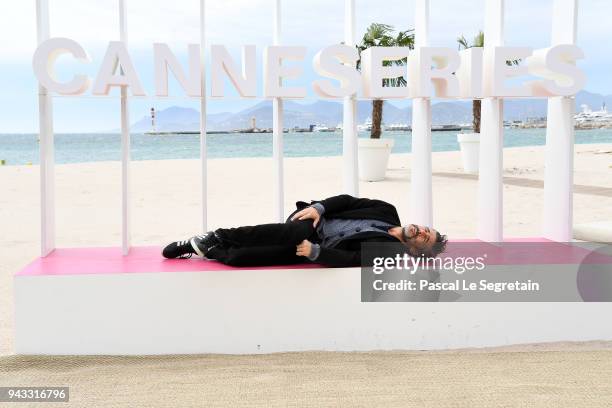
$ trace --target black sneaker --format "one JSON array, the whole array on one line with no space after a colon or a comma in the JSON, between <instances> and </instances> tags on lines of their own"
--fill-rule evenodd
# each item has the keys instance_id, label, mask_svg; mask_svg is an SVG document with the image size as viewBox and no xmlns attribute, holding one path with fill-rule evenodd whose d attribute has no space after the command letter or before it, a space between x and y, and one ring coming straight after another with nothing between
<instances>
[{"instance_id":1,"label":"black sneaker","mask_svg":"<svg viewBox=\"0 0 612 408\"><path fill-rule=\"evenodd\" d=\"M191 258L196 252L192 246L189 239L185 240L173 242L168 245L163 249L162 254L165 258L172 259L176 258L183 259Z\"/></svg>"},{"instance_id":2,"label":"black sneaker","mask_svg":"<svg viewBox=\"0 0 612 408\"><path fill-rule=\"evenodd\" d=\"M190 239L190 242L193 249L198 255L202 257L206 257L207 252L215 246L220 244L221 242L220 240L213 231L209 231L204 235L197 235Z\"/></svg>"},{"instance_id":3,"label":"black sneaker","mask_svg":"<svg viewBox=\"0 0 612 408\"><path fill-rule=\"evenodd\" d=\"M198 235L186 240L173 242L165 247L162 254L165 258L174 259L176 258L183 259L191 258L194 253L204 258L209 250L213 247L221 243L220 239L216 236L214 232L211 231L204 235Z\"/></svg>"}]
</instances>

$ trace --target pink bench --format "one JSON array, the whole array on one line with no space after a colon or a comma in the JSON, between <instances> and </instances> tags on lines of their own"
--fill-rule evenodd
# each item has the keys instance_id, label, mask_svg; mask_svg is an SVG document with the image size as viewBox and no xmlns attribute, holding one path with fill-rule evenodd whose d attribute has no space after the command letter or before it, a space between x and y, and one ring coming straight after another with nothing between
<instances>
[{"instance_id":1,"label":"pink bench","mask_svg":"<svg viewBox=\"0 0 612 408\"><path fill-rule=\"evenodd\" d=\"M133 247L127 256L121 255L121 249L116 247L55 249L48 257L38 258L17 273L16 276L50 275L95 274L133 273L154 272L164 273L171 272L224 271L242 269L225 265L219 262L210 260L203 260L195 256L190 259L166 259L161 256L161 247L151 246L145 247ZM275 269L290 269L321 268L320 265L307 263L296 265L257 267L249 267L248 270Z\"/></svg>"},{"instance_id":2,"label":"pink bench","mask_svg":"<svg viewBox=\"0 0 612 408\"><path fill-rule=\"evenodd\" d=\"M92 274L148 273L227 271L244 269L253 270L265 270L325 268L321 265L309 263L293 265L237 268L215 261L198 259L196 256L191 259L168 260L161 257L161 247L149 246L145 247L133 247L128 256L122 256L120 249L115 247L57 249L45 258L38 258L21 270L17 272L16 276ZM540 238L514 238L505 241L516 243L516 246L502 248L476 240L456 240L449 243L446 256L481 256L483 251L487 253L487 264L494 265L549 264L579 264L589 252L585 249L574 247ZM589 262L611 263L608 259L590 256ZM533 246L533 242L550 243L544 246ZM474 243L470 247L455 244Z\"/></svg>"}]
</instances>

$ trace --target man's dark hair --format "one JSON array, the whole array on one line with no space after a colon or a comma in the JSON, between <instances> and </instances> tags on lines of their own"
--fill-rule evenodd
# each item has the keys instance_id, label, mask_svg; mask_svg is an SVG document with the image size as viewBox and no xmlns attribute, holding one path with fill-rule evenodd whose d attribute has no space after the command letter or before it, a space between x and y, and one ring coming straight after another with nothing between
<instances>
[{"instance_id":1,"label":"man's dark hair","mask_svg":"<svg viewBox=\"0 0 612 408\"><path fill-rule=\"evenodd\" d=\"M447 241L447 236L439 233L441 232L436 231L436 241L432 244L431 248L422 250L420 255L421 255L427 258L434 258L438 255L446 250Z\"/></svg>"}]
</instances>

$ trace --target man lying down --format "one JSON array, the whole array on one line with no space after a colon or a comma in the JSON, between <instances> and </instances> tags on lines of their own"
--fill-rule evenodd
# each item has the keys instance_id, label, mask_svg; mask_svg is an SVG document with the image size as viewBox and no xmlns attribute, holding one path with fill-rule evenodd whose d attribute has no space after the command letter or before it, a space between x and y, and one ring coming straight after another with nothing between
<instances>
[{"instance_id":1,"label":"man lying down","mask_svg":"<svg viewBox=\"0 0 612 408\"><path fill-rule=\"evenodd\" d=\"M376 199L358 198L345 194L328 198L321 201L312 201L310 205L301 201L296 203L297 209L290 215L285 223L265 224L232 228L222 228L184 240L170 243L163 249L163 256L167 258L189 258L194 254L204 258L217 260L227 265L236 266L260 266L283 265L312 262L332 267L360 266L361 262L361 244L366 243L402 243L410 256L434 257L445 250L447 238L432 228L411 224L402 227L396 208L389 203Z\"/></svg>"}]
</instances>

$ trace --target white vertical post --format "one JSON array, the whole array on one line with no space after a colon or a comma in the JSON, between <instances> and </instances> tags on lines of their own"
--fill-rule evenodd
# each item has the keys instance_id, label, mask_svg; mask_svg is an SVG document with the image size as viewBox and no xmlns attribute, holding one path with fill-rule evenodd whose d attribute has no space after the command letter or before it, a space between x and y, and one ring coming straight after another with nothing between
<instances>
[{"instance_id":1,"label":"white vertical post","mask_svg":"<svg viewBox=\"0 0 612 408\"><path fill-rule=\"evenodd\" d=\"M205 18L205 0L200 0L200 85L201 89L200 104L200 154L201 176L201 200L202 222L202 232L206 233L208 229L207 218L207 202L208 198L207 189L207 142L206 117L207 111L205 65L205 60L206 40L205 35L206 31Z\"/></svg>"},{"instance_id":2,"label":"white vertical post","mask_svg":"<svg viewBox=\"0 0 612 408\"><path fill-rule=\"evenodd\" d=\"M284 178L283 159L284 155L283 148L283 100L276 96L273 100L273 143L274 181L274 217L277 222L284 222ZM275 0L273 28L273 45L280 45L281 39L281 0Z\"/></svg>"},{"instance_id":3,"label":"white vertical post","mask_svg":"<svg viewBox=\"0 0 612 408\"><path fill-rule=\"evenodd\" d=\"M545 158L544 197L543 226L543 236L554 241L566 242L572 240L573 214L573 166L574 144L574 123L573 118L575 102L574 98L568 97L550 97L548 101ZM577 14L578 4L577 0L555 0L553 5L551 45L576 43L577 21Z\"/></svg>"},{"instance_id":4,"label":"white vertical post","mask_svg":"<svg viewBox=\"0 0 612 408\"><path fill-rule=\"evenodd\" d=\"M358 143L357 120L357 103L355 95L344 98L343 103L343 191L347 194L355 196L359 196L358 169L358 156L357 147ZM355 22L356 18L355 9L355 0L345 0L345 32L344 36L345 44L351 46L355 46Z\"/></svg>"},{"instance_id":5,"label":"white vertical post","mask_svg":"<svg viewBox=\"0 0 612 408\"><path fill-rule=\"evenodd\" d=\"M410 204L410 222L427 226L433 226L432 178L431 135L431 102L429 98L418 97L412 100L412 132L411 177ZM429 0L417 0L415 10L415 48L429 46Z\"/></svg>"},{"instance_id":6,"label":"white vertical post","mask_svg":"<svg viewBox=\"0 0 612 408\"><path fill-rule=\"evenodd\" d=\"M480 150L478 202L478 238L490 242L499 242L503 240L503 99L492 97L482 99ZM486 0L485 5L485 22L484 26L485 50L503 45L504 21L504 0Z\"/></svg>"},{"instance_id":7,"label":"white vertical post","mask_svg":"<svg viewBox=\"0 0 612 408\"><path fill-rule=\"evenodd\" d=\"M127 86L121 86L121 165L122 187L122 254L126 256L129 252L131 243L130 200L130 139L128 93ZM126 4L127 0L119 0L119 19L120 41L127 45L128 40L127 33L127 11Z\"/></svg>"},{"instance_id":8,"label":"white vertical post","mask_svg":"<svg viewBox=\"0 0 612 408\"><path fill-rule=\"evenodd\" d=\"M52 99L48 92L48 90L39 84L38 88L39 94L39 129L40 151L40 181L41 203L41 256L45 257L55 249L55 189L54 156L53 113ZM48 39L50 34L49 21L49 13L48 0L36 0L37 32L37 40L38 44Z\"/></svg>"}]
</instances>

